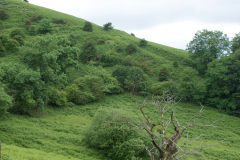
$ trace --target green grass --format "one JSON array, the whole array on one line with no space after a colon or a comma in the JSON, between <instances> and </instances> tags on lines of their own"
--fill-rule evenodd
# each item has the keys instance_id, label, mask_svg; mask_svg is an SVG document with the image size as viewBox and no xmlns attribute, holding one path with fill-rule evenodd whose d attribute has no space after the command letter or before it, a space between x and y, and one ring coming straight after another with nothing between
<instances>
[{"instance_id":1,"label":"green grass","mask_svg":"<svg viewBox=\"0 0 240 160\"><path fill-rule=\"evenodd\" d=\"M71 108L46 108L43 112L31 117L9 114L6 119L1 119L0 124L0 139L2 142L2 151L4 159L17 160L66 160L70 159L75 160L108 160L101 152L87 148L82 141L85 131L91 124L92 119L94 115L99 108L118 108L133 114L139 114L137 102L142 102L144 98L125 94L108 96L97 102L81 106L75 106ZM142 68L147 75L149 75L151 81L157 82L158 73L161 68L166 68L170 73L170 79L175 80L194 71L191 65L189 54L185 51L150 42L146 47L137 47L137 52L129 56L125 52L119 53L115 51L116 46L120 46L124 49L127 45L132 43L138 46L139 39L124 32L115 29L110 31L104 31L102 27L93 24L93 32L87 32L81 31L85 21L82 19L44 8L25 3L20 0L2 0L1 3L6 3L9 5L0 5L0 9L4 9L10 16L8 20L0 22L0 34L4 34L8 35L13 29L21 29L25 34L24 43L32 43L37 37L56 36L68 36L72 34L76 36L78 41L78 46L80 49L85 42L89 40L95 42L98 55L107 54L115 54L123 60L126 59L131 60L133 65ZM240 146L240 120L239 118L219 113L214 109L207 107L203 117L200 121L204 123L208 123L224 116L224 120L219 122L217 128L195 128L189 131L189 136L194 137L203 134L205 135L200 139L195 141L192 147L197 147L202 142L205 144L213 144L224 139L223 143L205 148L200 151L210 160L217 160L221 159L228 160L238 160L240 156L239 150ZM61 19L67 22L65 25L52 24L53 28L51 34L32 36L24 29L25 20L33 15L40 15L52 22L53 19ZM100 65L79 63L80 71L71 71L71 75L70 80L89 74L94 75L101 73L106 73L111 74L115 67L103 67ZM200 106L186 103L179 103L176 108L178 120L184 124L189 117L200 110ZM21 63L22 54L21 47L17 53L9 53L4 57L0 57L0 64L12 64ZM150 117L158 118L154 111L148 107L146 110ZM96 44L98 39L104 39L106 44L100 45ZM173 67L173 62L177 62L180 66L177 68ZM204 159L202 158L190 157L187 159ZM38 25L37 21L34 25Z\"/></svg>"},{"instance_id":2,"label":"green grass","mask_svg":"<svg viewBox=\"0 0 240 160\"><path fill-rule=\"evenodd\" d=\"M2 141L2 151L4 155L8 155L11 160L43 160L47 159L56 160L60 159L87 160L99 160L106 159L102 153L88 148L81 141L84 136L84 131L90 126L94 113L100 108L109 108L107 109L118 108L124 110L132 114L139 114L138 107L136 104L142 102L144 98L125 94L120 95L109 96L102 100L97 102L82 106L75 106L71 108L54 109L50 108L38 117L30 117L11 115L5 120L1 120L0 125L0 138ZM240 119L235 117L230 116L219 113L214 109L210 108L205 108L205 112L200 120L203 123L208 123L224 116L223 120L217 123L217 127L200 127L191 129L189 133L190 137L195 137L200 135L204 135L193 143L192 147L198 147L203 142L204 145L209 144L210 146L201 151L207 159L215 160L219 159L230 160L237 160L240 156L239 150L240 138ZM177 119L183 124L192 115L200 110L200 106L183 103L179 103L176 107ZM147 107L146 112L149 116L157 118L158 117L151 107ZM189 159L201 159L203 158L189 157ZM214 143L224 140L224 142L219 144Z\"/></svg>"}]
</instances>

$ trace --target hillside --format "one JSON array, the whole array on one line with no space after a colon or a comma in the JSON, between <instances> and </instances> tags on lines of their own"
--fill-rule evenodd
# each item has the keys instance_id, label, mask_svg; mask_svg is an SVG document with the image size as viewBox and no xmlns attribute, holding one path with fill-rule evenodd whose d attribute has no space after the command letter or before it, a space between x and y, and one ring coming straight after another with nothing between
<instances>
[{"instance_id":1,"label":"hillside","mask_svg":"<svg viewBox=\"0 0 240 160\"><path fill-rule=\"evenodd\" d=\"M180 122L185 122L194 113L200 111L199 103L203 98L202 93L206 92L203 84L205 80L199 76L197 71L192 68L192 63L188 52L151 42L141 45L142 40L125 32L115 29L105 30L100 26L91 23L92 30L85 29L86 21L82 19L17 0L1 0L0 5L1 16L0 25L0 104L4 106L0 112L0 139L2 143L3 160L63 160L67 159L78 160L95 160L108 159L104 152L87 147L83 141L86 130L91 126L95 113L100 109L112 109L116 108L132 115L138 115L138 107L135 102L141 103L148 94L161 94L163 90L168 89L173 93L181 96L183 102L176 105L177 116ZM206 107L204 117L200 120L204 122L213 121L224 116L224 120L218 123L218 128L195 128L190 131L190 136L195 137L202 133L209 132L201 139L196 139L192 147L201 143L212 144L224 140L224 142L201 150L207 159L222 159L237 160L240 156L239 150L240 144L240 118L219 113L216 109ZM146 109L150 115L156 114L152 109ZM203 159L195 157L188 157L188 159Z\"/></svg>"}]
</instances>

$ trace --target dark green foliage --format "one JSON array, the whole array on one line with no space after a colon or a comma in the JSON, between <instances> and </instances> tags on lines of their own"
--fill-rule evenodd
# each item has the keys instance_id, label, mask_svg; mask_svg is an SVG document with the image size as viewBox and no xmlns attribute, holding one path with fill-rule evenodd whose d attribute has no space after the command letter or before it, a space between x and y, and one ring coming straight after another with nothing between
<instances>
[{"instance_id":1,"label":"dark green foliage","mask_svg":"<svg viewBox=\"0 0 240 160\"><path fill-rule=\"evenodd\" d=\"M46 103L47 99L47 95L45 91L45 87L44 83L41 79L40 73L38 72L32 71L31 69L27 69L20 65L12 65L10 66L1 66L3 72L2 76L3 81L9 89L11 95L13 96L14 100L13 106L10 111L15 113L26 114L31 114L35 109L36 113L38 110L43 108Z\"/></svg>"},{"instance_id":2,"label":"dark green foliage","mask_svg":"<svg viewBox=\"0 0 240 160\"><path fill-rule=\"evenodd\" d=\"M113 28L112 23L110 22L107 23L103 25L104 30L109 31L107 30L112 30Z\"/></svg>"},{"instance_id":3,"label":"dark green foliage","mask_svg":"<svg viewBox=\"0 0 240 160\"><path fill-rule=\"evenodd\" d=\"M23 1L28 3L30 1L27 0L25 0Z\"/></svg>"},{"instance_id":4,"label":"dark green foliage","mask_svg":"<svg viewBox=\"0 0 240 160\"><path fill-rule=\"evenodd\" d=\"M188 44L187 49L191 54L191 56L194 62L194 67L198 70L200 74L204 74L207 69L207 64L220 57L221 57L221 55L229 53L229 41L228 36L219 31L212 31L204 30L202 31L198 31L195 35L192 41Z\"/></svg>"},{"instance_id":5,"label":"dark green foliage","mask_svg":"<svg viewBox=\"0 0 240 160\"><path fill-rule=\"evenodd\" d=\"M3 35L4 36L0 36L0 56L2 56L6 53L4 52L16 52L18 50L19 44L16 40Z\"/></svg>"},{"instance_id":6,"label":"dark green foliage","mask_svg":"<svg viewBox=\"0 0 240 160\"><path fill-rule=\"evenodd\" d=\"M83 31L92 32L93 31L92 26L92 24L90 22L86 21L84 27L83 26Z\"/></svg>"},{"instance_id":7,"label":"dark green foliage","mask_svg":"<svg viewBox=\"0 0 240 160\"><path fill-rule=\"evenodd\" d=\"M7 94L1 86L0 91L0 118L4 116L7 110L11 107L12 107L12 97Z\"/></svg>"},{"instance_id":8,"label":"dark green foliage","mask_svg":"<svg viewBox=\"0 0 240 160\"><path fill-rule=\"evenodd\" d=\"M121 63L122 61L120 57L119 59L119 56L112 54L105 54L101 56L100 59L100 60L103 64L103 66L107 66L108 67L116 65Z\"/></svg>"},{"instance_id":9,"label":"dark green foliage","mask_svg":"<svg viewBox=\"0 0 240 160\"><path fill-rule=\"evenodd\" d=\"M61 25L66 24L66 21L61 19L60 19L54 19L52 22L56 24L63 24Z\"/></svg>"},{"instance_id":10,"label":"dark green foliage","mask_svg":"<svg viewBox=\"0 0 240 160\"><path fill-rule=\"evenodd\" d=\"M133 33L129 34L134 37L135 37L135 34Z\"/></svg>"},{"instance_id":11,"label":"dark green foliage","mask_svg":"<svg viewBox=\"0 0 240 160\"><path fill-rule=\"evenodd\" d=\"M238 35L237 33L233 39L232 38L231 45L231 50L233 54L236 50L240 49L240 33L238 33Z\"/></svg>"},{"instance_id":12,"label":"dark green foliage","mask_svg":"<svg viewBox=\"0 0 240 160\"><path fill-rule=\"evenodd\" d=\"M101 39L98 39L97 42L98 45L101 45L105 43L105 40Z\"/></svg>"},{"instance_id":13,"label":"dark green foliage","mask_svg":"<svg viewBox=\"0 0 240 160\"><path fill-rule=\"evenodd\" d=\"M216 60L209 64L207 74L207 81L208 93L207 98L209 105L215 106L219 109L221 109L230 112L239 116L240 114L240 68L239 70L240 64L240 50L237 50L235 53L217 60Z\"/></svg>"},{"instance_id":14,"label":"dark green foliage","mask_svg":"<svg viewBox=\"0 0 240 160\"><path fill-rule=\"evenodd\" d=\"M59 90L55 88L49 88L48 91L48 102L51 106L60 107L65 107L67 104L67 96L66 92Z\"/></svg>"},{"instance_id":15,"label":"dark green foliage","mask_svg":"<svg viewBox=\"0 0 240 160\"><path fill-rule=\"evenodd\" d=\"M155 95L161 95L166 92L172 95L176 94L176 88L175 84L171 81L165 81L163 82L159 82L152 84L151 91L152 94Z\"/></svg>"},{"instance_id":16,"label":"dark green foliage","mask_svg":"<svg viewBox=\"0 0 240 160\"><path fill-rule=\"evenodd\" d=\"M134 44L131 44L127 45L125 51L127 52L125 53L131 54L136 53L137 49L137 48Z\"/></svg>"},{"instance_id":17,"label":"dark green foliage","mask_svg":"<svg viewBox=\"0 0 240 160\"><path fill-rule=\"evenodd\" d=\"M79 104L84 104L98 100L102 98L103 96L103 85L104 85L103 81L100 77L94 76L84 76L86 77L76 79L73 83L72 85L66 87L65 92L66 90L68 100L76 104L81 105Z\"/></svg>"},{"instance_id":18,"label":"dark green foliage","mask_svg":"<svg viewBox=\"0 0 240 160\"><path fill-rule=\"evenodd\" d=\"M90 61L91 60L95 60L97 55L97 51L93 43L92 42L88 42L84 44L82 50L82 52L80 56L81 61L85 63Z\"/></svg>"},{"instance_id":19,"label":"dark green foliage","mask_svg":"<svg viewBox=\"0 0 240 160\"><path fill-rule=\"evenodd\" d=\"M43 34L44 34L48 33L52 31L52 27L49 21L50 20L45 19L41 20L41 22L39 24L38 29L38 33Z\"/></svg>"},{"instance_id":20,"label":"dark green foliage","mask_svg":"<svg viewBox=\"0 0 240 160\"><path fill-rule=\"evenodd\" d=\"M116 160L132 160L132 158L140 157L145 155L144 147L139 147L144 144L143 140L134 128L126 124L128 122L129 124L132 120L131 117L124 116L122 112L118 110L114 110L110 111L111 110L100 110L95 114L94 119L91 126L86 132L84 140L89 147L99 150L103 151L110 158Z\"/></svg>"},{"instance_id":21,"label":"dark green foliage","mask_svg":"<svg viewBox=\"0 0 240 160\"><path fill-rule=\"evenodd\" d=\"M121 46L117 45L115 48L116 52L120 53L124 51L124 50Z\"/></svg>"},{"instance_id":22,"label":"dark green foliage","mask_svg":"<svg viewBox=\"0 0 240 160\"><path fill-rule=\"evenodd\" d=\"M0 20L6 20L10 17L9 16L6 12L5 10L0 10Z\"/></svg>"},{"instance_id":23,"label":"dark green foliage","mask_svg":"<svg viewBox=\"0 0 240 160\"><path fill-rule=\"evenodd\" d=\"M169 74L167 70L168 69L163 68L161 69L160 70L158 76L158 80L161 81L167 81L168 79Z\"/></svg>"},{"instance_id":24,"label":"dark green foliage","mask_svg":"<svg viewBox=\"0 0 240 160\"><path fill-rule=\"evenodd\" d=\"M177 83L176 81L177 92L178 96L184 101L193 102L203 102L204 99L206 95L206 86L205 81L201 79L198 77L198 73L194 70L190 70L186 72L188 73L184 75L180 79L179 78Z\"/></svg>"},{"instance_id":25,"label":"dark green foliage","mask_svg":"<svg viewBox=\"0 0 240 160\"><path fill-rule=\"evenodd\" d=\"M173 67L178 68L179 65L178 62L174 61L173 63Z\"/></svg>"},{"instance_id":26,"label":"dark green foliage","mask_svg":"<svg viewBox=\"0 0 240 160\"><path fill-rule=\"evenodd\" d=\"M147 42L148 43L145 39L141 39L139 43L140 48L141 47L143 47L147 46Z\"/></svg>"},{"instance_id":27,"label":"dark green foliage","mask_svg":"<svg viewBox=\"0 0 240 160\"><path fill-rule=\"evenodd\" d=\"M23 40L25 36L22 30L18 29L13 30L10 34L10 36L13 40L14 39L22 46L24 44L24 40Z\"/></svg>"},{"instance_id":28,"label":"dark green foliage","mask_svg":"<svg viewBox=\"0 0 240 160\"><path fill-rule=\"evenodd\" d=\"M116 77L119 82L124 89L128 90L133 94L140 93L138 92L143 92L147 91L148 87L147 77L141 69L136 67L130 67L120 66L113 72L113 76Z\"/></svg>"},{"instance_id":29,"label":"dark green foliage","mask_svg":"<svg viewBox=\"0 0 240 160\"><path fill-rule=\"evenodd\" d=\"M32 16L28 19L32 22L37 22L43 19L43 16L41 15L34 15Z\"/></svg>"}]
</instances>

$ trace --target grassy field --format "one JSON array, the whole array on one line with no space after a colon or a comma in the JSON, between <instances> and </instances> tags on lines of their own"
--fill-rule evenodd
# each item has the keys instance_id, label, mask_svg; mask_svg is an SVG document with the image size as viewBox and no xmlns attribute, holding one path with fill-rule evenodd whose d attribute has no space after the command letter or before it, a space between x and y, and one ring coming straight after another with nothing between
<instances>
[{"instance_id":1,"label":"grassy field","mask_svg":"<svg viewBox=\"0 0 240 160\"><path fill-rule=\"evenodd\" d=\"M123 94L121 95L109 96L98 102L82 106L75 106L71 108L53 109L49 109L37 117L28 117L11 115L5 120L1 120L0 125L0 139L3 141L2 148L3 155L11 160L56 160L60 159L85 160L101 160L106 159L102 153L85 147L82 141L84 132L91 123L92 117L99 108L107 108L110 110L113 108L118 108L133 114L139 114L137 103L143 102L143 97L131 96L127 94ZM219 113L214 109L210 108L205 108L204 116L199 120L205 124L223 117L224 115L224 119L218 123L216 128L201 127L192 129L188 134L192 137L196 137L202 134L201 138L196 140L193 145L194 147L198 146L202 143L209 146L201 150L206 159L213 160L223 159L224 160L238 160L240 156L239 150L240 144L240 119L235 117L230 116ZM198 112L201 106L182 103L176 105L176 111L178 120L183 123L193 114ZM147 113L151 116L157 116L153 111L151 107L147 107ZM188 157L188 159L205 159L202 157ZM218 144L218 142L224 140L223 142Z\"/></svg>"}]
</instances>

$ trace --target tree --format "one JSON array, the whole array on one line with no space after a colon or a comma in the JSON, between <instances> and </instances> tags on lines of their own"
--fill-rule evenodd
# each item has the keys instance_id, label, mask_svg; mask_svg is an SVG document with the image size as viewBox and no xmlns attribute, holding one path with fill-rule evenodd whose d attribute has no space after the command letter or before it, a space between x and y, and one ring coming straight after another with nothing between
<instances>
[{"instance_id":1,"label":"tree","mask_svg":"<svg viewBox=\"0 0 240 160\"><path fill-rule=\"evenodd\" d=\"M239 116L240 114L240 69L239 71L240 65L240 50L237 50L235 53L228 56L223 57L212 62L208 65L208 69L206 74L207 76L207 88L208 92L207 97L207 103L212 106L214 106L221 110L224 110L231 113Z\"/></svg>"},{"instance_id":2,"label":"tree","mask_svg":"<svg viewBox=\"0 0 240 160\"><path fill-rule=\"evenodd\" d=\"M110 22L107 23L103 25L104 30L108 31L109 30L113 29L112 23Z\"/></svg>"},{"instance_id":3,"label":"tree","mask_svg":"<svg viewBox=\"0 0 240 160\"><path fill-rule=\"evenodd\" d=\"M134 44L130 44L128 45L127 45L125 50L128 54L132 54L137 52L137 49L135 45Z\"/></svg>"},{"instance_id":4,"label":"tree","mask_svg":"<svg viewBox=\"0 0 240 160\"><path fill-rule=\"evenodd\" d=\"M165 93L162 96L154 97L151 103L157 111L159 119L157 120L147 115L144 110L149 103L145 101L141 104L139 108L143 119L143 123L133 123L129 122L128 124L132 125L132 126L145 131L146 135L150 138L148 142L151 142L151 149L150 146L145 144L145 149L151 160L176 160L181 159L186 156L194 154L200 156L199 150L207 146L202 145L198 148L194 149L188 148L191 143L193 143L194 139L190 139L187 135L184 140L180 142L180 140L189 129L193 127L213 127L220 119L208 124L204 124L197 121L203 114L203 106L199 112L199 113L195 114L187 121L186 125L182 125L177 119L175 113L174 108L176 97ZM169 131L171 126L172 131L173 132Z\"/></svg>"},{"instance_id":5,"label":"tree","mask_svg":"<svg viewBox=\"0 0 240 160\"><path fill-rule=\"evenodd\" d=\"M92 32L92 24L90 22L86 21L84 27L83 26L83 31Z\"/></svg>"},{"instance_id":6,"label":"tree","mask_svg":"<svg viewBox=\"0 0 240 160\"><path fill-rule=\"evenodd\" d=\"M238 33L238 35L237 33L233 39L232 38L231 45L231 50L233 54L236 50L240 49L240 33Z\"/></svg>"},{"instance_id":7,"label":"tree","mask_svg":"<svg viewBox=\"0 0 240 160\"><path fill-rule=\"evenodd\" d=\"M220 31L212 31L205 30L201 31L198 31L195 35L192 41L187 45L187 49L191 54L191 56L194 61L194 67L198 70L200 74L204 74L207 69L207 64L211 62L215 59L219 58L223 55L229 53L229 40L226 34L222 34L224 33Z\"/></svg>"}]
</instances>

